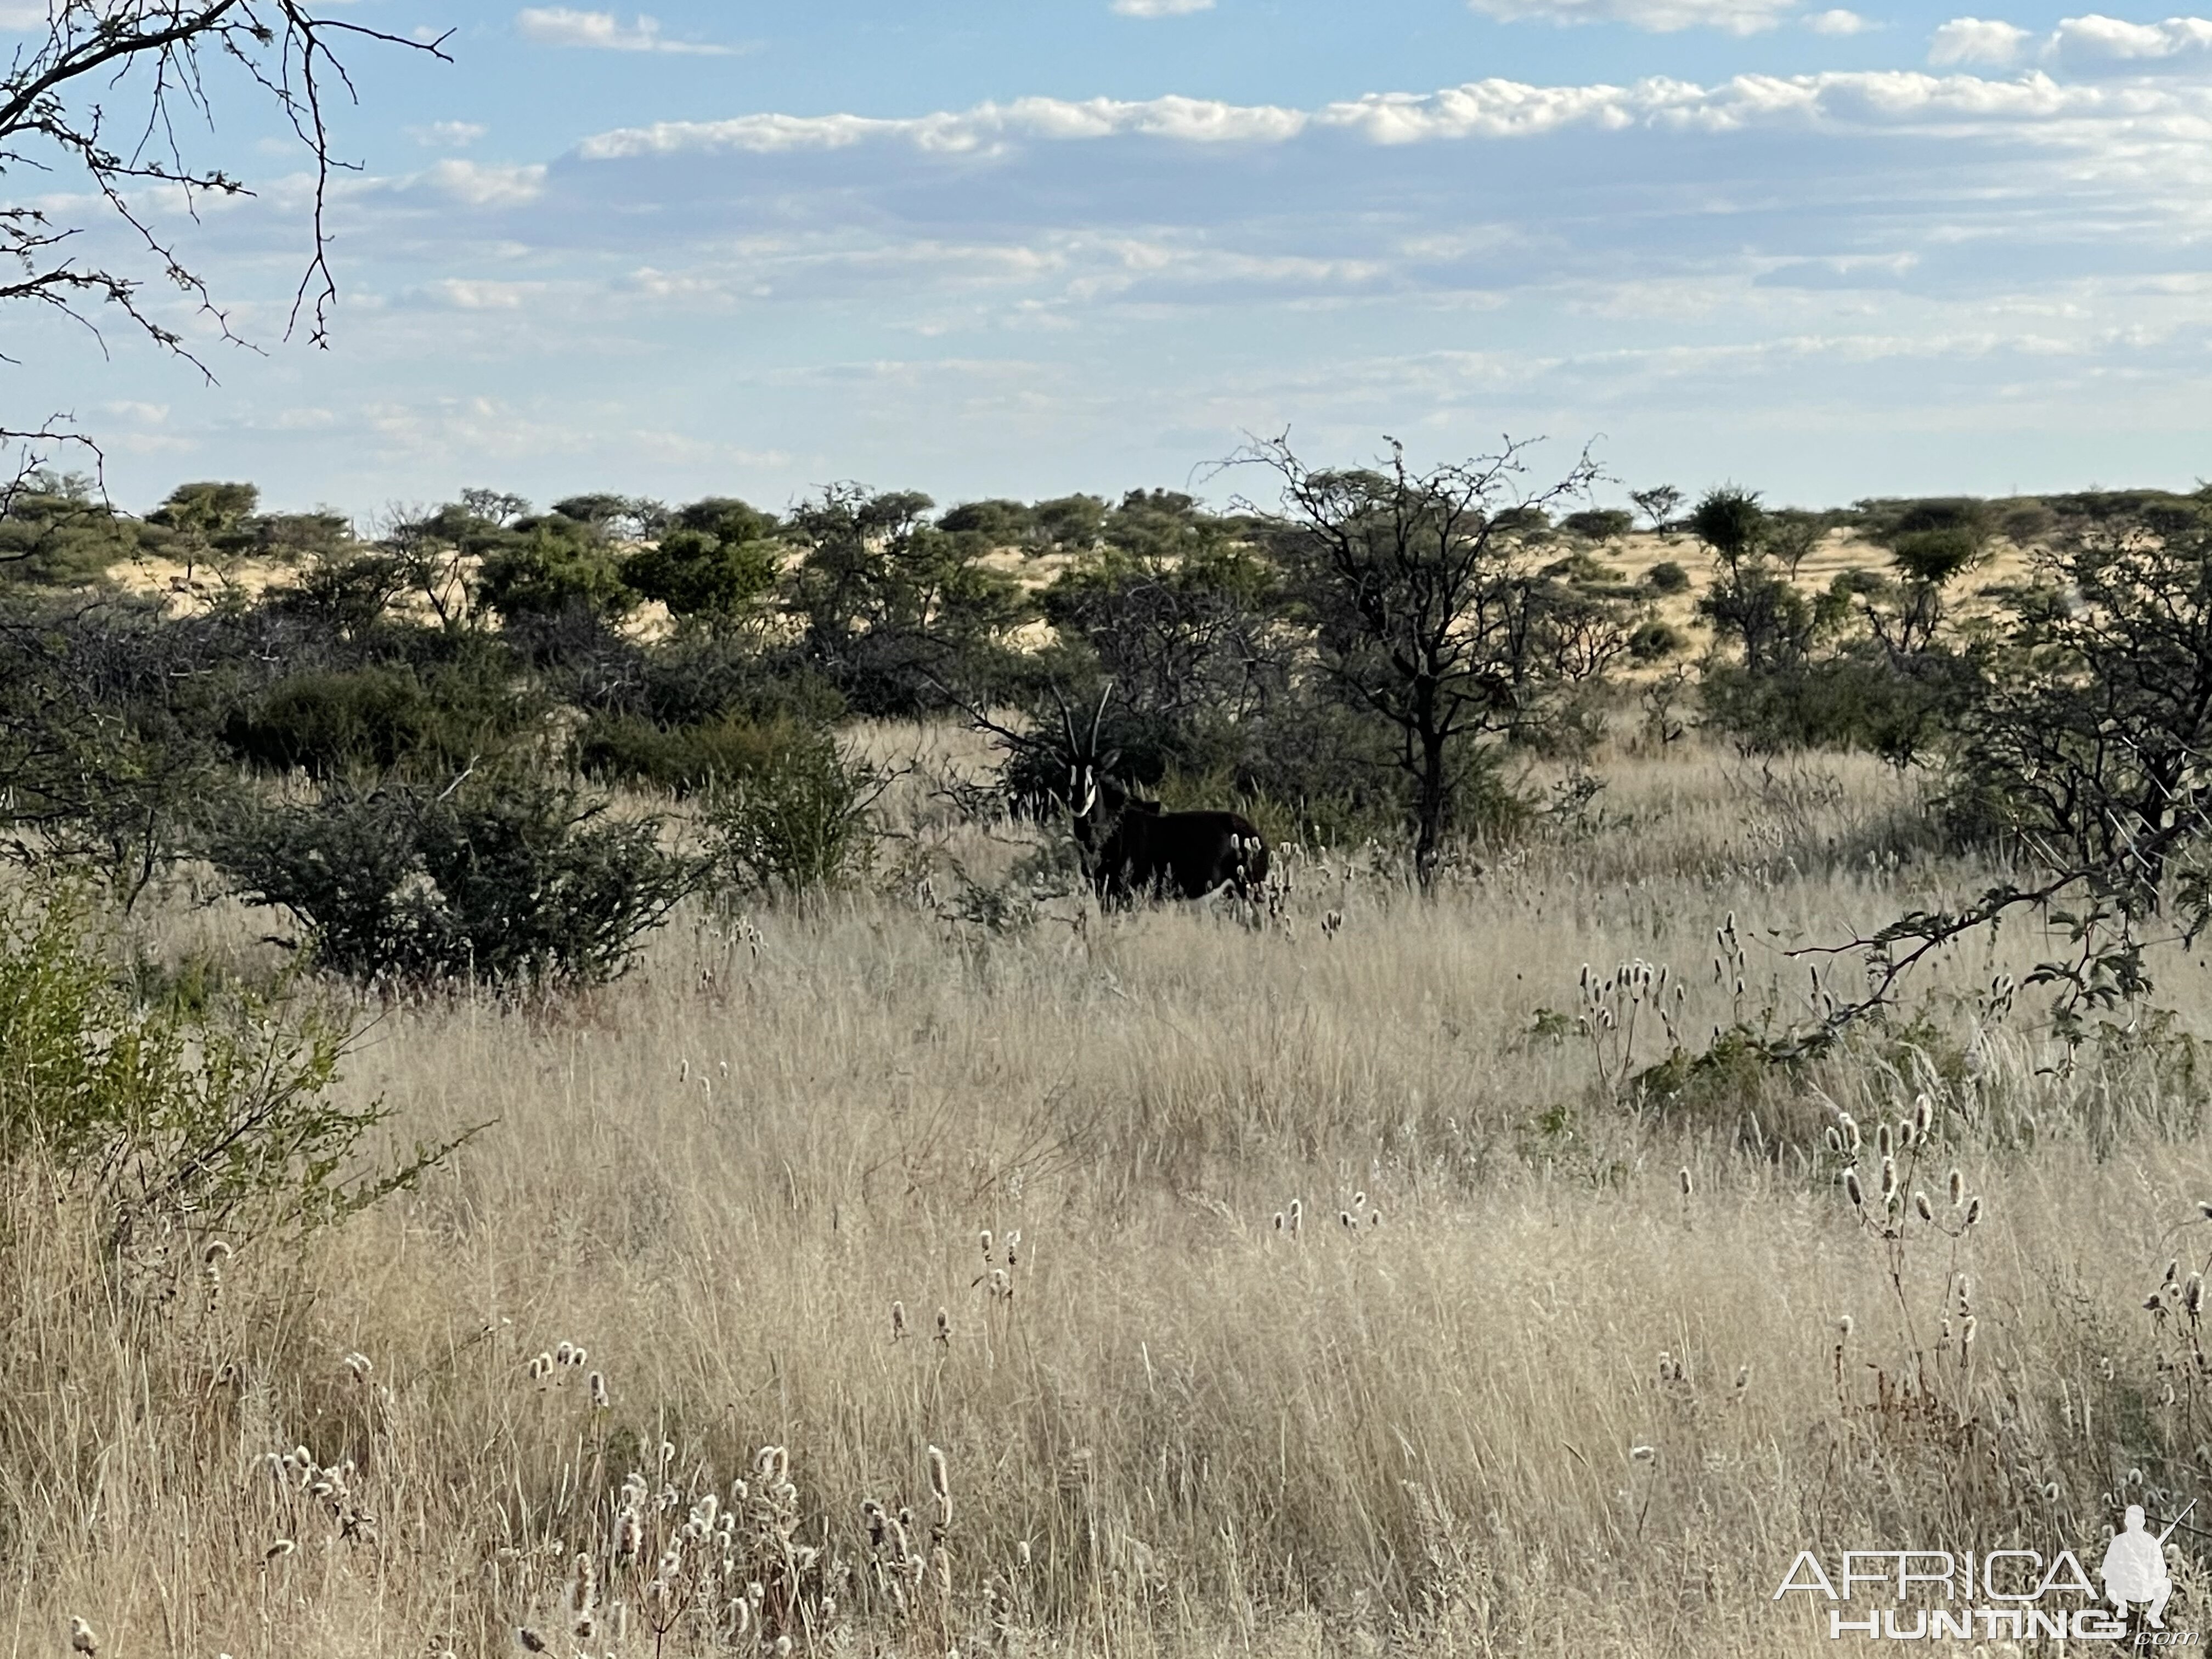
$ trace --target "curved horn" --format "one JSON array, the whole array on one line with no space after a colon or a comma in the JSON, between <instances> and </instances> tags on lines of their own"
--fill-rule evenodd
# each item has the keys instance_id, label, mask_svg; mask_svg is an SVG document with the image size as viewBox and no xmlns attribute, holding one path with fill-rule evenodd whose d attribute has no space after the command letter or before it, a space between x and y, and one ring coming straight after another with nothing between
<instances>
[{"instance_id":1,"label":"curved horn","mask_svg":"<svg viewBox=\"0 0 2212 1659\"><path fill-rule=\"evenodd\" d=\"M1100 727L1105 708L1111 696L1115 682L1110 678L1106 684L1093 718L1091 736L1091 750L1096 754Z\"/></svg>"},{"instance_id":2,"label":"curved horn","mask_svg":"<svg viewBox=\"0 0 2212 1659\"><path fill-rule=\"evenodd\" d=\"M1053 695L1062 715L1064 734L1066 739L1070 759L1080 758L1081 747L1077 738L1070 709L1056 682L1050 686Z\"/></svg>"}]
</instances>

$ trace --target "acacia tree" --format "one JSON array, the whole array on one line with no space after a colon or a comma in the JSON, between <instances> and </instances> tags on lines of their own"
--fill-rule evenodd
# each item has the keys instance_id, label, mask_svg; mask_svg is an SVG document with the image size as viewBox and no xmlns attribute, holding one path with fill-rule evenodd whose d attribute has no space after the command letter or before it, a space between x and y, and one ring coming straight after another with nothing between
<instances>
[{"instance_id":1,"label":"acacia tree","mask_svg":"<svg viewBox=\"0 0 2212 1659\"><path fill-rule=\"evenodd\" d=\"M2054 987L2053 1027L2063 1038L2079 1041L2089 1013L2136 1001L2154 988L2145 950L2158 942L2192 945L2212 928L2212 495L2169 504L2126 505L2067 526L2034 555L2040 583L2023 596L2009 627L1987 647L1957 741L1953 807L1966 834L2008 844L2014 873L1953 911L1913 911L1867 936L1797 953L1863 956L1867 989L1835 1003L1799 1043L1814 1046L1895 1002L1911 970L1928 957L2018 912L2045 915L2066 949L2033 969L2026 983Z\"/></svg>"},{"instance_id":2,"label":"acacia tree","mask_svg":"<svg viewBox=\"0 0 2212 1659\"><path fill-rule=\"evenodd\" d=\"M1527 510L1584 495L1598 471L1585 453L1561 480L1534 494L1524 489L1526 444L1509 444L1496 454L1419 471L1409 465L1397 440L1378 467L1318 470L1298 458L1283 437L1248 446L1231 463L1261 465L1277 475L1280 505L1269 514L1289 578L1310 616L1322 669L1357 702L1396 729L1400 767L1413 782L1416 877L1430 890L1471 751L1486 739L1528 729L1552 711L1559 691L1600 673L1625 645L1626 629L1541 574L1520 526L1543 521Z\"/></svg>"},{"instance_id":3,"label":"acacia tree","mask_svg":"<svg viewBox=\"0 0 2212 1659\"><path fill-rule=\"evenodd\" d=\"M327 15L311 0L48 0L46 26L27 29L0 76L0 177L13 168L34 171L41 198L92 204L82 216L59 216L48 207L0 199L0 300L45 306L99 333L101 318L118 316L157 346L209 370L147 294L149 282L176 289L228 340L236 340L217 297L145 204L160 192L180 198L189 216L203 198L248 196L245 182L187 154L181 134L214 121L226 74L238 99L271 106L306 150L317 180L309 207L310 247L288 320L287 335L303 325L312 343L324 345L337 290L323 219L327 184L337 168L325 111L332 93L350 99L354 88L336 47L345 40L389 43L442 57L441 43L407 40L362 24ZM0 441L23 447L22 479L46 444L91 442L58 415L36 423L0 417ZM88 230L101 223L125 230L137 253L114 262L83 254Z\"/></svg>"}]
</instances>

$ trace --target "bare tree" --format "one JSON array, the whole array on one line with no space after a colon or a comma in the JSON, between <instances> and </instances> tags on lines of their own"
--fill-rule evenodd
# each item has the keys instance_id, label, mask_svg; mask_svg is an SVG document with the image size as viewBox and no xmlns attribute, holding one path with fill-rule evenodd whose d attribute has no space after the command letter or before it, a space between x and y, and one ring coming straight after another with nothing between
<instances>
[{"instance_id":1,"label":"bare tree","mask_svg":"<svg viewBox=\"0 0 2212 1659\"><path fill-rule=\"evenodd\" d=\"M443 40L419 41L325 15L311 0L48 0L46 25L27 30L0 76L0 174L12 168L73 178L93 208L73 220L20 201L0 203L0 299L45 306L84 325L104 347L101 319L118 316L146 338L213 376L179 331L148 298L149 283L174 288L230 342L242 343L210 288L147 204L157 194L179 199L189 220L204 199L251 195L242 180L193 158L185 136L192 126L212 127L219 103L259 98L273 106L305 149L314 172L308 253L285 330L323 346L337 293L324 212L331 174L346 165L334 155L326 112L333 94L350 100L355 90L337 48L344 42L386 43L443 58ZM64 414L33 423L0 417L0 442L19 446L27 475L42 447L70 442L99 453ZM124 230L136 253L113 259L85 252L97 224ZM216 83L224 76L243 77L226 91Z\"/></svg>"},{"instance_id":2,"label":"bare tree","mask_svg":"<svg viewBox=\"0 0 2212 1659\"><path fill-rule=\"evenodd\" d=\"M1416 471L1395 439L1379 467L1316 470L1295 455L1285 437L1249 445L1231 463L1257 465L1277 474L1281 503L1272 517L1291 580L1311 613L1322 668L1358 702L1396 728L1402 744L1399 764L1413 781L1416 875L1425 890L1431 884L1474 740L1527 729L1549 714L1557 691L1601 672L1626 640L1618 621L1596 614L1587 598L1544 577L1515 526L1535 520L1515 510L1585 495L1598 471L1585 453L1559 481L1536 493L1523 489L1525 444L1509 444L1497 454Z\"/></svg>"}]
</instances>

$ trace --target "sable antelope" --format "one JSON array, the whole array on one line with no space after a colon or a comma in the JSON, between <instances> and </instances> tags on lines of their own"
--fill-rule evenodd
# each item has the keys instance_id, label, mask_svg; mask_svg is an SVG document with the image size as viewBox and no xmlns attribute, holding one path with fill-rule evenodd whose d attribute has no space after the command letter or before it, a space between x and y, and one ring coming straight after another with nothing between
<instances>
[{"instance_id":1,"label":"sable antelope","mask_svg":"<svg viewBox=\"0 0 2212 1659\"><path fill-rule=\"evenodd\" d=\"M1199 899L1227 884L1244 898L1268 873L1269 852L1257 827L1239 813L1219 811L1165 811L1158 802L1136 797L1109 775L1120 751L1097 755L1098 726L1112 688L1109 684L1092 720L1089 741L1080 740L1064 701L1060 708L1071 763L1068 801L1072 827L1092 884L1102 903L1127 904L1145 896Z\"/></svg>"}]
</instances>

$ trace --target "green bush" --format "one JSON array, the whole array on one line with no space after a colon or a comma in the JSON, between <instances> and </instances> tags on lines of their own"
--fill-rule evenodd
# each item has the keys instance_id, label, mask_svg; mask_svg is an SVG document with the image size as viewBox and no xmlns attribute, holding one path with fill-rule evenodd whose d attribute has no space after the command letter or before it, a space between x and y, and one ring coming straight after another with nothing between
<instances>
[{"instance_id":1,"label":"green bush","mask_svg":"<svg viewBox=\"0 0 2212 1659\"><path fill-rule=\"evenodd\" d=\"M1634 530L1634 516L1629 511L1620 509L1589 509L1569 514L1561 521L1561 527L1571 534L1591 541L1607 542L1623 539Z\"/></svg>"},{"instance_id":2,"label":"green bush","mask_svg":"<svg viewBox=\"0 0 2212 1659\"><path fill-rule=\"evenodd\" d=\"M1933 654L1914 664L1911 672L1877 651L1863 650L1827 660L1803 663L1756 675L1732 664L1709 667L1700 690L1707 721L1749 752L1775 752L1802 749L1865 750L1901 764L1920 757L1942 738L1971 691L1972 667L1960 659Z\"/></svg>"},{"instance_id":3,"label":"green bush","mask_svg":"<svg viewBox=\"0 0 2212 1659\"><path fill-rule=\"evenodd\" d=\"M1680 563L1672 561L1664 561L1651 567L1644 575L1643 584L1655 592L1663 595L1670 595L1685 592L1690 587L1690 577Z\"/></svg>"},{"instance_id":4,"label":"green bush","mask_svg":"<svg viewBox=\"0 0 2212 1659\"><path fill-rule=\"evenodd\" d=\"M659 821L616 823L562 787L497 778L466 781L442 790L398 781L368 791L338 783L311 805L258 805L239 811L213 840L211 859L248 903L284 908L300 921L317 964L359 981L413 984L464 979L503 986L606 981L626 968L639 942L697 882L696 864L660 849Z\"/></svg>"},{"instance_id":5,"label":"green bush","mask_svg":"<svg viewBox=\"0 0 2212 1659\"><path fill-rule=\"evenodd\" d=\"M1686 642L1686 638L1680 629L1665 622L1654 619L1640 624L1630 635L1628 647L1630 657L1640 663L1657 662L1680 653Z\"/></svg>"},{"instance_id":6,"label":"green bush","mask_svg":"<svg viewBox=\"0 0 2212 1659\"><path fill-rule=\"evenodd\" d=\"M290 1010L245 994L148 1003L133 997L79 895L66 888L16 890L0 903L0 1166L41 1156L89 1181L111 1206L118 1240L146 1222L189 1218L194 1228L239 1236L276 1227L311 1226L347 1213L410 1180L447 1149L422 1150L398 1169L365 1170L355 1158L362 1139L389 1115L378 1102L347 1106L331 1098L346 1033L326 1012L312 1006Z\"/></svg>"},{"instance_id":7,"label":"green bush","mask_svg":"<svg viewBox=\"0 0 2212 1659\"><path fill-rule=\"evenodd\" d=\"M816 728L787 716L756 720L732 713L713 720L670 727L630 714L594 714L580 729L576 742L578 764L588 775L606 781L648 785L683 796L707 788L716 780L735 780L769 769L787 749L812 741Z\"/></svg>"},{"instance_id":8,"label":"green bush","mask_svg":"<svg viewBox=\"0 0 2212 1659\"><path fill-rule=\"evenodd\" d=\"M261 769L282 773L299 769L319 780L410 765L420 774L447 775L509 745L528 726L535 713L532 700L514 691L496 664L447 664L422 673L404 663L299 673L280 681L225 721L223 739L234 755Z\"/></svg>"},{"instance_id":9,"label":"green bush","mask_svg":"<svg viewBox=\"0 0 2212 1659\"><path fill-rule=\"evenodd\" d=\"M842 757L831 734L824 732L781 746L765 763L714 784L702 814L713 881L725 893L750 891L794 893L824 886L863 872L873 860L870 812L887 779L874 768Z\"/></svg>"}]
</instances>

